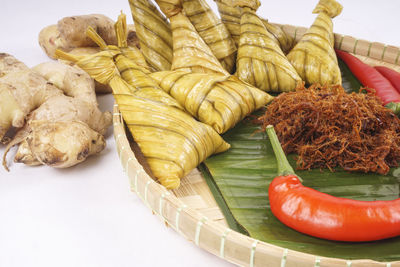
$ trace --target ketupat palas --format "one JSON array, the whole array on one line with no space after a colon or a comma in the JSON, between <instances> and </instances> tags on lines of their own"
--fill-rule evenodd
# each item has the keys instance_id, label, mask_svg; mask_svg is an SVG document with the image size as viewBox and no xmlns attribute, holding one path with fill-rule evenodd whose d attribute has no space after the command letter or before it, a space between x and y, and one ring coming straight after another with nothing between
<instances>
[{"instance_id":1,"label":"ketupat palas","mask_svg":"<svg viewBox=\"0 0 400 267\"><path fill-rule=\"evenodd\" d=\"M283 31L282 28L276 25L272 24L266 19L261 18L262 21L267 30L275 37L283 52L286 54L291 50L294 44L294 39Z\"/></svg>"},{"instance_id":2,"label":"ketupat palas","mask_svg":"<svg viewBox=\"0 0 400 267\"><path fill-rule=\"evenodd\" d=\"M213 154L225 151L230 147L210 126L197 121L185 112L157 101L126 94L114 93L115 98L125 121L132 134L134 139L138 144L148 163L155 178L160 181L162 185L169 189L173 189L178 187L180 183L180 179L186 175L208 157Z\"/></svg>"},{"instance_id":3,"label":"ketupat palas","mask_svg":"<svg viewBox=\"0 0 400 267\"><path fill-rule=\"evenodd\" d=\"M181 71L166 71L154 73L150 75L161 87L178 101L185 109L189 113L200 121L213 127L217 132L221 134L232 128L245 117L254 111L264 106L274 98L266 93L246 83L244 83L234 76L225 76L216 74L189 73Z\"/></svg>"},{"instance_id":4,"label":"ketupat palas","mask_svg":"<svg viewBox=\"0 0 400 267\"><path fill-rule=\"evenodd\" d=\"M117 45L109 45L92 27L88 27L86 31L87 36L95 42L99 47L96 53L104 50L108 50L113 51L114 56L122 55L132 61L138 66L142 68L147 74L151 72L149 65L148 65L144 56L137 47L129 46L128 43L127 36L128 36L126 20L126 15L121 12L116 23L114 25L114 30L116 34L117 41Z\"/></svg>"},{"instance_id":5,"label":"ketupat palas","mask_svg":"<svg viewBox=\"0 0 400 267\"><path fill-rule=\"evenodd\" d=\"M149 73L146 73L142 68L138 66L132 61L122 55L115 56L115 63L117 67L120 72L122 79L126 81L129 85L133 86L135 91L133 93L137 96L149 98L154 100L159 101L168 105L173 106L179 109L183 109L181 105L173 98L159 87L153 79L148 76Z\"/></svg>"},{"instance_id":6,"label":"ketupat palas","mask_svg":"<svg viewBox=\"0 0 400 267\"><path fill-rule=\"evenodd\" d=\"M132 16L135 24L137 36L139 40L141 50L147 62L154 71L170 70L173 56L172 47L172 35L169 23L152 3L150 0L129 0Z\"/></svg>"},{"instance_id":7,"label":"ketupat palas","mask_svg":"<svg viewBox=\"0 0 400 267\"><path fill-rule=\"evenodd\" d=\"M234 4L242 8L241 21L241 30L236 67L236 74L241 80L249 83L262 90L269 92L284 92L294 90L301 79L294 68L289 62L272 35L268 32L260 18L256 14L254 8L258 8L259 4L258 0L252 1L235 1Z\"/></svg>"},{"instance_id":8,"label":"ketupat palas","mask_svg":"<svg viewBox=\"0 0 400 267\"><path fill-rule=\"evenodd\" d=\"M102 53L102 57L90 57L85 61L89 61L87 65L83 62L86 60L80 60L80 65L83 66L88 73L92 74L97 65L93 63L99 59L100 59L104 70L111 68L105 72L113 74L107 77L110 79L105 81L107 84L111 83L111 77L120 75L125 82L131 85L132 94L153 99L178 108L183 109L176 100L159 88L159 86L147 75L150 74L149 68L141 52L136 47L127 47L126 34L126 16L122 13L121 13L115 25L115 29L118 42L118 47L106 44L104 40L93 30L89 28L87 32L90 37L99 45L102 50L112 52L107 54ZM99 78L99 76L94 75L95 78Z\"/></svg>"},{"instance_id":9,"label":"ketupat palas","mask_svg":"<svg viewBox=\"0 0 400 267\"><path fill-rule=\"evenodd\" d=\"M237 47L239 45L240 33L240 26L241 8L234 5L234 0L214 0L217 4L221 19L228 29ZM281 48L284 53L288 53L293 46L294 40L291 36L287 35L281 28L268 22L266 19L260 18L268 31L276 38L276 42L280 45Z\"/></svg>"},{"instance_id":10,"label":"ketupat palas","mask_svg":"<svg viewBox=\"0 0 400 267\"><path fill-rule=\"evenodd\" d=\"M225 75L230 75L224 68L212 52L210 48L200 36L188 18L184 15L183 10L180 0L157 0L157 2L163 12L170 20L173 39L173 58L171 70L180 70L199 73L219 73Z\"/></svg>"},{"instance_id":11,"label":"ketupat palas","mask_svg":"<svg viewBox=\"0 0 400 267\"><path fill-rule=\"evenodd\" d=\"M216 16L205 0L182 0L183 10L199 34L225 69L230 73L232 73L235 63L237 49L234 41L224 23L222 23L221 19Z\"/></svg>"},{"instance_id":12,"label":"ketupat palas","mask_svg":"<svg viewBox=\"0 0 400 267\"><path fill-rule=\"evenodd\" d=\"M173 189L179 186L181 178L212 154L226 151L230 146L209 126L197 121L188 114L172 105L151 99L151 95L141 96L136 95L141 88L134 88L121 78L116 66L112 66L115 51L107 50L94 55L81 59L70 57L71 60L75 60L77 65L84 69L88 68L88 73L94 78L104 83L109 83L113 90L113 94L124 119L134 139L138 144L146 159L155 178L168 189ZM58 51L57 55L67 60L68 54ZM145 82L151 79L140 81L141 86L146 86ZM96 68L92 68L88 66L101 66ZM101 72L102 65L106 68ZM150 87L154 86L153 82Z\"/></svg>"},{"instance_id":13,"label":"ketupat palas","mask_svg":"<svg viewBox=\"0 0 400 267\"><path fill-rule=\"evenodd\" d=\"M301 38L292 50L287 56L287 57L304 81L308 84L312 84L316 83L323 84L341 84L341 73L338 64L337 58L334 49L334 39L332 19L341 13L342 7L339 3L334 0L320 0L313 12L318 14L318 15L313 24Z\"/></svg>"},{"instance_id":14,"label":"ketupat palas","mask_svg":"<svg viewBox=\"0 0 400 267\"><path fill-rule=\"evenodd\" d=\"M267 104L272 98L270 95L242 82L236 77L217 74L191 73L180 71L171 71L157 72L148 76L148 71L142 67L137 66L134 61L121 54L114 57L115 64L120 72L122 78L135 88L139 88L134 94L163 102L169 105L181 108L181 106L175 105L165 97L160 98L159 87L163 89L168 97L172 96L178 103L184 107L187 112L202 122L211 126L219 133L223 133L236 125L236 123L255 110ZM126 22L124 14L121 14L118 19L115 25L119 48L123 49L126 44L125 29ZM106 49L102 41L98 41L101 46ZM101 37L92 36L96 39Z\"/></svg>"},{"instance_id":15,"label":"ketupat palas","mask_svg":"<svg viewBox=\"0 0 400 267\"><path fill-rule=\"evenodd\" d=\"M122 12L118 18L117 22L114 25L118 42L118 47L121 51L121 54L115 55L114 60L115 64L122 78L131 86L137 90L133 93L137 96L148 98L164 103L170 106L173 106L179 109L183 109L181 105L176 100L166 93L156 84L154 80L149 77L150 72L142 54L138 49L127 47L126 22L126 17Z\"/></svg>"},{"instance_id":16,"label":"ketupat palas","mask_svg":"<svg viewBox=\"0 0 400 267\"><path fill-rule=\"evenodd\" d=\"M213 0L216 2L221 19L222 22L224 23L231 34L231 36L235 43L237 47L239 43L240 33L240 18L241 12L239 7L234 7L232 1L218 0Z\"/></svg>"}]
</instances>

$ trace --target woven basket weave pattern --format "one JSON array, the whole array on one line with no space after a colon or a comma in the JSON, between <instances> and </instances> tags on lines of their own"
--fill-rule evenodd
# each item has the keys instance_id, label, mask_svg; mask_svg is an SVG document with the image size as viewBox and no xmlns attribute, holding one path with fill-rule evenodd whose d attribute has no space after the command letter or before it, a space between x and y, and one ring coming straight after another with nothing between
<instances>
[{"instance_id":1,"label":"woven basket weave pattern","mask_svg":"<svg viewBox=\"0 0 400 267\"><path fill-rule=\"evenodd\" d=\"M387 263L377 262L370 260L358 260L348 261L340 259L322 257L286 249L254 239L234 231L228 228L225 220L205 182L197 169L181 180L181 185L179 189L169 191L152 179L146 172L147 167L138 162L143 162L140 155L133 153L135 149L129 141L120 112L115 104L113 117L114 125L114 135L118 153L125 172L130 180L131 190L137 194L149 208L169 226L200 247L235 264L242 266L277 266L286 267L321 266L343 266L352 267L363 266L400 267L400 261ZM342 50L355 54L364 61L372 65L384 65L400 71L400 48L356 39L352 37L335 34L335 47ZM279 25L288 35L292 36L298 41L307 29L302 27L296 27L289 25Z\"/></svg>"}]
</instances>

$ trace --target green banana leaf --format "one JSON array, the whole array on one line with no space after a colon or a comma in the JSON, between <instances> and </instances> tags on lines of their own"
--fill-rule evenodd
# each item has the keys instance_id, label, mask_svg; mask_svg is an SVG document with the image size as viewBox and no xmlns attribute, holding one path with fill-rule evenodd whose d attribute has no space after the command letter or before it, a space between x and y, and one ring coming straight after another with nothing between
<instances>
[{"instance_id":1,"label":"green banana leaf","mask_svg":"<svg viewBox=\"0 0 400 267\"><path fill-rule=\"evenodd\" d=\"M338 59L338 64L340 68L342 77L342 86L348 94L349 93L354 92L358 93L360 88L364 87L361 83L355 76L344 62L344 61L339 58Z\"/></svg>"},{"instance_id":2,"label":"green banana leaf","mask_svg":"<svg viewBox=\"0 0 400 267\"><path fill-rule=\"evenodd\" d=\"M218 189L214 194L220 194L229 210L223 209L224 213L230 213L226 217L231 228L260 240L287 248L317 255L350 259L368 258L380 261L391 261L400 260L400 237L376 242L352 243L328 241L308 236L291 229L284 225L274 217L269 208L268 197L268 185L277 174L276 163L272 148L265 133L257 132L260 128L247 122L243 122L224 135L224 139L231 144L232 148L226 152L207 159L202 169L203 173L208 170L212 177L205 175L208 183L215 183ZM362 200L384 200L395 199L399 197L399 181L400 173L398 169L394 169L387 175L352 173L340 170L334 172L317 170L296 172L304 181L304 185L329 194L336 196ZM294 155L289 156L290 165L295 166ZM246 231L240 231L241 226Z\"/></svg>"},{"instance_id":3,"label":"green banana leaf","mask_svg":"<svg viewBox=\"0 0 400 267\"><path fill-rule=\"evenodd\" d=\"M229 224L232 229L260 240L283 247L316 255L348 259L371 259L379 261L395 261L400 260L400 237L372 242L355 243L330 241L312 237L298 232L286 226L276 219L269 209L268 194L268 185L277 174L277 166L275 157L266 133L260 131L259 126L255 125L249 119L242 122L223 136L226 141L231 144L231 149L221 154L208 158L200 168ZM297 175L303 178L304 185L335 196L363 200L388 200L398 198L400 193L400 168L392 169L388 175L352 173L337 169L334 173L327 170L296 171ZM344 86L348 92L357 91L361 85L351 72L341 64ZM295 155L289 155L289 160L292 166L295 167Z\"/></svg>"}]
</instances>

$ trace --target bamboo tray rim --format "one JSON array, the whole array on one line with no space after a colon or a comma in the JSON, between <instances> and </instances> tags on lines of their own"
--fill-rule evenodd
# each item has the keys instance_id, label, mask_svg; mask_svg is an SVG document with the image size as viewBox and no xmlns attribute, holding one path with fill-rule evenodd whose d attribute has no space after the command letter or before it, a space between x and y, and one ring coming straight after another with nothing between
<instances>
[{"instance_id":1,"label":"bamboo tray rim","mask_svg":"<svg viewBox=\"0 0 400 267\"><path fill-rule=\"evenodd\" d=\"M194 242L198 246L219 257L237 265L254 267L255 266L295 266L299 267L306 266L373 266L400 267L400 261L382 262L366 259L349 260L319 256L289 249L264 242L239 233L219 223L210 220L203 214L187 205L148 175L131 148L125 128L123 119L116 103L113 112L113 118L114 136L119 157L125 173L129 177L131 184L131 190L136 193L147 206L167 224L189 240ZM342 50L380 62L386 63L398 70L400 69L400 48L379 43L360 40L350 36L335 34L335 47ZM297 41L308 28L276 24Z\"/></svg>"}]
</instances>

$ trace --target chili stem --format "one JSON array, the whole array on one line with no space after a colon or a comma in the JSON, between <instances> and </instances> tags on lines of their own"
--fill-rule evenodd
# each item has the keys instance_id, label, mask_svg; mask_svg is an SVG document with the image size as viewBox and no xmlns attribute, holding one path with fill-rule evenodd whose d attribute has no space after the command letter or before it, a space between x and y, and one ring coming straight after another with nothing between
<instances>
[{"instance_id":1,"label":"chili stem","mask_svg":"<svg viewBox=\"0 0 400 267\"><path fill-rule=\"evenodd\" d=\"M279 140L277 136L273 126L269 124L266 128L266 131L271 143L275 156L277 160L278 168L278 175L281 176L289 175L293 174L294 175L295 173L292 167L288 161L286 156L283 150ZM301 182L302 182L302 178L298 177Z\"/></svg>"}]
</instances>

